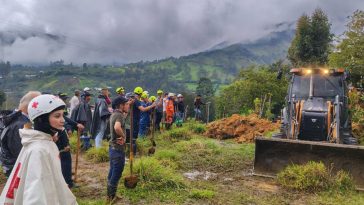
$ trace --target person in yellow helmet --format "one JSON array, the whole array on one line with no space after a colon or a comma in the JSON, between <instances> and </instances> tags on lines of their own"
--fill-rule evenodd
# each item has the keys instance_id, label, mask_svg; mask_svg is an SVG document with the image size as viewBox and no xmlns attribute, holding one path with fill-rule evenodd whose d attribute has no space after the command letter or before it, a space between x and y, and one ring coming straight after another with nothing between
<instances>
[{"instance_id":1,"label":"person in yellow helmet","mask_svg":"<svg viewBox=\"0 0 364 205\"><path fill-rule=\"evenodd\" d=\"M148 99L149 97L149 92L144 90L142 94L145 94Z\"/></svg>"},{"instance_id":2,"label":"person in yellow helmet","mask_svg":"<svg viewBox=\"0 0 364 205\"><path fill-rule=\"evenodd\" d=\"M150 122L151 109L147 111L141 112L140 116L139 127L139 131L138 135L143 138L144 137L147 135L147 131L149 130ZM141 104L143 107L147 107L153 104L149 102L148 96L146 92L143 92L141 96Z\"/></svg>"},{"instance_id":3,"label":"person in yellow helmet","mask_svg":"<svg viewBox=\"0 0 364 205\"><path fill-rule=\"evenodd\" d=\"M155 96L151 96L149 99L150 102L152 103L156 101L156 97Z\"/></svg>"},{"instance_id":4,"label":"person in yellow helmet","mask_svg":"<svg viewBox=\"0 0 364 205\"><path fill-rule=\"evenodd\" d=\"M141 95L143 92L143 88L141 87L137 87L134 89L134 93L137 95Z\"/></svg>"},{"instance_id":5,"label":"person in yellow helmet","mask_svg":"<svg viewBox=\"0 0 364 205\"><path fill-rule=\"evenodd\" d=\"M125 91L124 87L119 87L116 89L116 93L120 96L125 97Z\"/></svg>"},{"instance_id":6,"label":"person in yellow helmet","mask_svg":"<svg viewBox=\"0 0 364 205\"><path fill-rule=\"evenodd\" d=\"M163 92L162 90L158 90L157 93L157 97L155 101L157 105L156 109L155 124L155 129L156 131L160 131L160 124L162 120L163 114Z\"/></svg>"},{"instance_id":7,"label":"person in yellow helmet","mask_svg":"<svg viewBox=\"0 0 364 205\"><path fill-rule=\"evenodd\" d=\"M152 109L157 106L156 105L155 103L148 105L143 106L141 99L143 92L143 88L139 87L136 87L134 90L135 98L131 101L133 104L133 109L132 113L133 119L133 151L135 155L136 153L136 149L137 149L136 145L136 141L138 137L139 128L141 116L141 113L150 111ZM145 97L145 96L146 95L142 96Z\"/></svg>"}]
</instances>

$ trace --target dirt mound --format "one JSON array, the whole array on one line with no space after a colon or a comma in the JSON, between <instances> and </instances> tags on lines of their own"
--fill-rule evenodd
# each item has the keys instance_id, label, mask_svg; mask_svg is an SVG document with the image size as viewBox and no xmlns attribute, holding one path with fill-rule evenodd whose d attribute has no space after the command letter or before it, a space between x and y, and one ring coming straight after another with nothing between
<instances>
[{"instance_id":1,"label":"dirt mound","mask_svg":"<svg viewBox=\"0 0 364 205\"><path fill-rule=\"evenodd\" d=\"M231 116L231 117L212 122L207 125L207 130L205 133L205 135L212 138L221 139L227 139L234 138L238 143L247 142L253 142L256 136L261 136L267 133L267 132L276 130L280 127L278 123L273 123L265 119L260 118L254 114L246 116L243 116L235 114Z\"/></svg>"}]
</instances>

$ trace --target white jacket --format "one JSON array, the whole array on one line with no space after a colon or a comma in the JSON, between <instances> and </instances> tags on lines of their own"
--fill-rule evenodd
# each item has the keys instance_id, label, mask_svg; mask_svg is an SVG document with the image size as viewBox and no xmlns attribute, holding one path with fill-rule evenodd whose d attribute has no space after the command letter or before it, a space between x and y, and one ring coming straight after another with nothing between
<instances>
[{"instance_id":1,"label":"white jacket","mask_svg":"<svg viewBox=\"0 0 364 205\"><path fill-rule=\"evenodd\" d=\"M70 100L69 102L70 104L70 110L69 114L71 115L71 114L74 109L80 102L79 98L77 96L73 96Z\"/></svg>"},{"instance_id":2,"label":"white jacket","mask_svg":"<svg viewBox=\"0 0 364 205\"><path fill-rule=\"evenodd\" d=\"M76 199L68 187L62 175L58 148L52 140L52 137L48 134L36 130L28 129L21 129L19 130L23 147L20 153L10 176L2 192L0 199L0 205L73 205L77 204Z\"/></svg>"}]
</instances>

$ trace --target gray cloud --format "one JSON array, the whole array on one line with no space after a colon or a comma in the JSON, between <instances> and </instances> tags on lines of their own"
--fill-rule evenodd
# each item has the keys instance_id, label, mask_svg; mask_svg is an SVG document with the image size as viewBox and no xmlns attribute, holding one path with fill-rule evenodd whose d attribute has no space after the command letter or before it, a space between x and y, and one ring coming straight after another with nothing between
<instances>
[{"instance_id":1,"label":"gray cloud","mask_svg":"<svg viewBox=\"0 0 364 205\"><path fill-rule=\"evenodd\" d=\"M299 16L305 13L309 14L318 7L322 8L328 15L332 24L333 31L338 35L344 31L347 18L355 9L364 9L364 3L360 0L289 0L266 0L262 1L250 0L239 1L235 0L201 0L197 1L179 0L107 0L103 1L95 0L0 0L0 37L1 47L0 51L6 60L19 63L40 63L63 59L67 62L81 63L86 62L117 63L145 60L159 59L164 57L185 55L207 49L222 41L233 42L250 41L263 36L275 29L275 25L284 22L295 22Z\"/></svg>"}]
</instances>

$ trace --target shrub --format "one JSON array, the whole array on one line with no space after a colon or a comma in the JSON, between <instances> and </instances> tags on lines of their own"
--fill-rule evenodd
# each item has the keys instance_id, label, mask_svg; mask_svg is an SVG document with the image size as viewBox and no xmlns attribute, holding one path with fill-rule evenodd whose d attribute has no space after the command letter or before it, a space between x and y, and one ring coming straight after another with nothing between
<instances>
[{"instance_id":1,"label":"shrub","mask_svg":"<svg viewBox=\"0 0 364 205\"><path fill-rule=\"evenodd\" d=\"M191 129L190 129L193 133L200 134L204 133L206 130L206 126L203 124L198 123L194 124L191 124L191 128L190 126Z\"/></svg>"},{"instance_id":2,"label":"shrub","mask_svg":"<svg viewBox=\"0 0 364 205\"><path fill-rule=\"evenodd\" d=\"M160 150L155 153L155 157L158 159L162 160L166 159L171 160L176 160L178 156L178 153L174 150Z\"/></svg>"},{"instance_id":3,"label":"shrub","mask_svg":"<svg viewBox=\"0 0 364 205\"><path fill-rule=\"evenodd\" d=\"M278 182L284 186L284 187L293 189L313 191L325 189L329 186L329 175L327 170L324 164L320 162L320 163L313 162L309 162L305 165L291 165L278 174Z\"/></svg>"},{"instance_id":4,"label":"shrub","mask_svg":"<svg viewBox=\"0 0 364 205\"><path fill-rule=\"evenodd\" d=\"M109 154L108 147L106 146L102 146L101 148L97 148L93 147L86 151L85 157L89 160L96 163L106 162L109 161Z\"/></svg>"},{"instance_id":5,"label":"shrub","mask_svg":"<svg viewBox=\"0 0 364 205\"><path fill-rule=\"evenodd\" d=\"M192 191L191 189L190 196L191 198L200 199L210 199L214 197L215 196L215 192L210 190L205 190L193 189Z\"/></svg>"},{"instance_id":6,"label":"shrub","mask_svg":"<svg viewBox=\"0 0 364 205\"><path fill-rule=\"evenodd\" d=\"M185 170L196 170L216 172L223 172L237 170L241 170L245 168L251 163L250 161L254 155L254 144L243 144L245 145L231 144L222 145L215 140L203 138L198 138L192 137L192 139L188 141L181 141L174 144L175 149L180 153L176 161L180 169Z\"/></svg>"},{"instance_id":7,"label":"shrub","mask_svg":"<svg viewBox=\"0 0 364 205\"><path fill-rule=\"evenodd\" d=\"M168 138L173 141L185 140L189 140L190 138L190 134L188 132L188 128L186 127L182 127L184 128L178 128L171 130L170 130L164 134L163 134L165 138Z\"/></svg>"},{"instance_id":8,"label":"shrub","mask_svg":"<svg viewBox=\"0 0 364 205\"><path fill-rule=\"evenodd\" d=\"M335 182L334 186L338 189L342 191L354 190L353 189L355 188L352 177L346 172L341 170L336 174L334 183Z\"/></svg>"},{"instance_id":9,"label":"shrub","mask_svg":"<svg viewBox=\"0 0 364 205\"><path fill-rule=\"evenodd\" d=\"M189 141L182 141L175 144L176 149L181 152L186 153L192 153L194 152L202 154L200 155L207 154L217 154L221 153L221 149L220 146L218 146L216 142L211 140L207 140L195 138Z\"/></svg>"},{"instance_id":10,"label":"shrub","mask_svg":"<svg viewBox=\"0 0 364 205\"><path fill-rule=\"evenodd\" d=\"M354 188L353 182L349 175L343 171L339 171L336 175L332 175L331 170L327 169L322 162L313 162L311 161L304 165L291 165L287 167L278 174L277 179L280 184L284 187L289 189L309 191L310 192L320 191L332 189L348 190Z\"/></svg>"},{"instance_id":11,"label":"shrub","mask_svg":"<svg viewBox=\"0 0 364 205\"><path fill-rule=\"evenodd\" d=\"M77 143L77 134L73 133L70 137L69 135L69 142L71 150L72 153L76 153Z\"/></svg>"},{"instance_id":12,"label":"shrub","mask_svg":"<svg viewBox=\"0 0 364 205\"><path fill-rule=\"evenodd\" d=\"M169 188L177 189L186 187L185 183L182 176L175 171L175 170L168 166L163 166L156 158L152 157L143 157L136 161L133 168L135 172L139 177L139 182L138 186L144 187L148 189L171 189ZM127 168L126 175L127 176L129 175L129 171Z\"/></svg>"},{"instance_id":13,"label":"shrub","mask_svg":"<svg viewBox=\"0 0 364 205\"><path fill-rule=\"evenodd\" d=\"M143 138L138 138L136 142L137 146L137 152L141 155L139 156L143 156L146 155L149 147L151 147L151 143L149 139L145 137ZM128 152L127 152L129 155L129 148L128 146Z\"/></svg>"}]
</instances>

